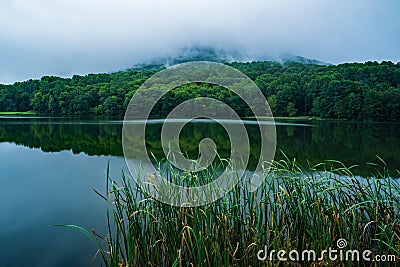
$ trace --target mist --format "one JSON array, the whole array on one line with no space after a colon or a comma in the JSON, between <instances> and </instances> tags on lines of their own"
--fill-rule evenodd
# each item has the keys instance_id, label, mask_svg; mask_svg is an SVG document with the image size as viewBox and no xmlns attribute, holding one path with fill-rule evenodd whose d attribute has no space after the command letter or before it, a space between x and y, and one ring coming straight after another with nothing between
<instances>
[{"instance_id":1,"label":"mist","mask_svg":"<svg viewBox=\"0 0 400 267\"><path fill-rule=\"evenodd\" d=\"M256 0L252 1L226 0L215 1L207 0L200 1L184 0L157 1L153 0L140 1L124 0L107 1L103 0L38 0L34 1L12 0L3 0L0 4L0 83L9 83L50 75L68 77L74 74L83 74L124 70L136 64L179 53L183 47L206 46L229 51L236 51L253 59L269 57L277 57L282 54L291 54L335 64L346 62L357 62L390 60L394 62L400 61L400 21L396 18L400 7L400 2L395 0L381 1L372 0L334 1Z\"/></svg>"}]
</instances>

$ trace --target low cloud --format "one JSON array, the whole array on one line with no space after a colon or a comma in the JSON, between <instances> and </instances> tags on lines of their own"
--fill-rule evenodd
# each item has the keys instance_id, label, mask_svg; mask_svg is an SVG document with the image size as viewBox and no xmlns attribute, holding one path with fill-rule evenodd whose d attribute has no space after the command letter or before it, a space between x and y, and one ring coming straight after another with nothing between
<instances>
[{"instance_id":1,"label":"low cloud","mask_svg":"<svg viewBox=\"0 0 400 267\"><path fill-rule=\"evenodd\" d=\"M0 83L7 83L49 75L69 76L76 73L109 72L125 69L138 63L177 53L182 47L201 46L211 46L219 49L234 50L255 58L285 54L298 55L331 63L376 60L400 61L398 50L400 46L400 21L396 18L400 5L397 0L379 1L370 0L346 1L330 1L260 0L250 1L228 0L215 1L173 0L165 1L145 0L118 0L114 1L96 0L40 0L34 1L12 0L3 0L0 5Z\"/></svg>"}]
</instances>

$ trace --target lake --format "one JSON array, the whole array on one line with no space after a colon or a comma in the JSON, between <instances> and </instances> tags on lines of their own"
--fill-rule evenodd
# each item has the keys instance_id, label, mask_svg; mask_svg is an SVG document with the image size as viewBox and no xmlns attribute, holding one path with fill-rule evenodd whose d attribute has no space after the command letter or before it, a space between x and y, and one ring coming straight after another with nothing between
<instances>
[{"instance_id":1,"label":"lake","mask_svg":"<svg viewBox=\"0 0 400 267\"><path fill-rule=\"evenodd\" d=\"M111 170L111 176L117 178L122 170L127 171L123 155L121 142L122 122L111 120L2 116L0 120L0 181L3 189L0 198L0 261L3 266L89 266L97 250L89 239L75 231L52 226L56 224L76 224L89 229L95 229L99 234L106 233L106 203L93 192L93 188L101 192L105 191L105 171L109 162ZM400 168L400 123L361 123L337 121L277 120L277 151L275 160L283 159L284 155L306 166L308 161L313 164L328 160L339 160L348 166L360 165L353 169L354 174L365 177L382 169L382 164L375 166L368 163L381 163L376 155L384 159L392 175L397 177L395 170ZM193 122L184 127L180 135L180 144L182 151L192 158L196 158L198 154L198 144L205 136L213 139L217 146L219 154L223 157L229 157L230 143L224 128L215 123ZM163 158L163 151L160 142L161 121L155 121L146 127L146 147L158 158ZM248 169L252 170L256 165L260 140L257 125L249 124L245 126L251 143L251 153Z\"/></svg>"}]
</instances>

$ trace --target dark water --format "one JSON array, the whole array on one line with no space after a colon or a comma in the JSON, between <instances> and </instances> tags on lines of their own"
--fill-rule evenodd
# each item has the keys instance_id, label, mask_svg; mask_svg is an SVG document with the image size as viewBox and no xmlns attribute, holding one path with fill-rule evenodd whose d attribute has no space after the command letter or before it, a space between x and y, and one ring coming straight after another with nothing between
<instances>
[{"instance_id":1,"label":"dark water","mask_svg":"<svg viewBox=\"0 0 400 267\"><path fill-rule=\"evenodd\" d=\"M104 193L105 179L105 169L110 161L112 177L117 177L121 170L126 168L122 155L121 140L121 122L50 118L0 117L0 179L2 192L0 196L0 266L89 266L96 250L92 242L78 232L52 226L58 223L79 225L89 229L95 228L98 233L105 233L105 203L93 192L92 187ZM400 166L400 140L399 136L400 124L335 122L321 121L277 121L277 150L276 159L283 159L282 150L290 158L294 158L305 165L307 161L315 163L331 159L339 160L348 165L360 165L353 170L357 175L367 176L379 168L366 164L372 162L379 163L378 154L385 162L393 174ZM198 142L205 137L209 137L214 140L222 157L229 156L230 142L224 129L216 124L206 123L191 123L184 128L180 136L181 149L190 157L196 158L198 151ZM147 126L146 143L149 151L159 158L163 158L162 148L159 141L160 137L161 124L154 123ZM259 151L260 137L256 125L246 125L252 148L248 169L254 168Z\"/></svg>"}]
</instances>

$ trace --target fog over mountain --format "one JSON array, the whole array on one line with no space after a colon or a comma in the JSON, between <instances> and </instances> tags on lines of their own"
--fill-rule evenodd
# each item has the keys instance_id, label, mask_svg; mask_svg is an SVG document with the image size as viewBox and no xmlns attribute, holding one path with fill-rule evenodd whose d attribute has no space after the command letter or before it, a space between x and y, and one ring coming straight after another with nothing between
<instances>
[{"instance_id":1,"label":"fog over mountain","mask_svg":"<svg viewBox=\"0 0 400 267\"><path fill-rule=\"evenodd\" d=\"M162 65L166 67L186 62L195 61L209 61L222 63L231 62L242 62L265 61L272 61L281 63L290 62L297 62L307 64L327 65L331 65L330 63L324 62L318 60L287 54L271 56L260 56L256 57L240 51L231 51L205 46L195 46L191 47L185 47L171 54L144 62L137 63L132 66L132 68L142 68L156 65L157 66Z\"/></svg>"},{"instance_id":2,"label":"fog over mountain","mask_svg":"<svg viewBox=\"0 0 400 267\"><path fill-rule=\"evenodd\" d=\"M243 61L270 59L275 60L285 60L290 57L299 60L296 56L334 64L345 62L356 62L389 60L396 62L400 61L400 21L397 17L400 9L400 1L394 0L377 1L373 0L341 0L331 1L309 0L305 1L287 0L221 0L217 1L171 0L167 1L151 0L144 1L120 0L111 1L101 0L37 0L33 1L15 0L2 0L0 4L0 83L11 83L32 78L39 78L45 75L70 76L78 74L119 71L143 63L153 62L162 59L185 57L185 53L193 48L203 47L222 52L217 54L228 56L227 61L233 59Z\"/></svg>"}]
</instances>

